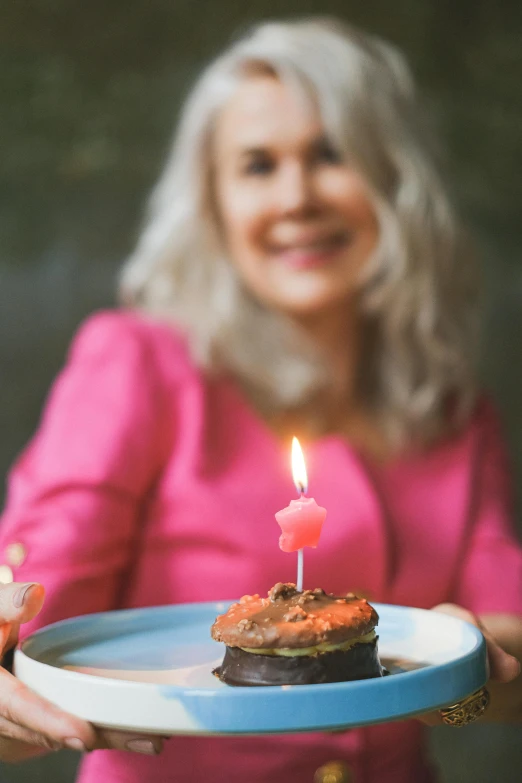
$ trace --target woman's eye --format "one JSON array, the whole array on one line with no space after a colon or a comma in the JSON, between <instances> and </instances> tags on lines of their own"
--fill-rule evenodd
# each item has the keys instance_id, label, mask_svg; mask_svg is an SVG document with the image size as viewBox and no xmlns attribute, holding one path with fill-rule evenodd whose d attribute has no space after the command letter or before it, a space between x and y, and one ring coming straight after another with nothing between
<instances>
[{"instance_id":1,"label":"woman's eye","mask_svg":"<svg viewBox=\"0 0 522 783\"><path fill-rule=\"evenodd\" d=\"M254 158L248 161L247 161L244 167L244 173L250 175L259 175L261 176L266 175L272 172L274 167L273 162L266 158Z\"/></svg>"},{"instance_id":2,"label":"woman's eye","mask_svg":"<svg viewBox=\"0 0 522 783\"><path fill-rule=\"evenodd\" d=\"M341 163L342 159L339 151L326 139L320 142L317 147L314 156L317 161L335 165Z\"/></svg>"}]
</instances>

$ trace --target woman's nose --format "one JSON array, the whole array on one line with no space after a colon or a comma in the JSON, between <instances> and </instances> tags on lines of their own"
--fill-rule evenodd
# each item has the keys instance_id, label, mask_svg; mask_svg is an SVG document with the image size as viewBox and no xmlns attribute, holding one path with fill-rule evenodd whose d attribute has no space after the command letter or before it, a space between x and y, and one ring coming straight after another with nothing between
<instances>
[{"instance_id":1,"label":"woman's nose","mask_svg":"<svg viewBox=\"0 0 522 783\"><path fill-rule=\"evenodd\" d=\"M306 167L302 165L288 165L281 173L276 189L277 203L280 210L283 214L294 214L308 211L313 208L316 198L312 172L308 171Z\"/></svg>"}]
</instances>

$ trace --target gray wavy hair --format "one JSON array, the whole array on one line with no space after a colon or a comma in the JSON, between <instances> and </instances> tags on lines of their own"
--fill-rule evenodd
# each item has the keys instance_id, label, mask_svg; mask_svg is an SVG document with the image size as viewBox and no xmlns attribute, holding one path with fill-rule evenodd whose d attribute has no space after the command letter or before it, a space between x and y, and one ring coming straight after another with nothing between
<instances>
[{"instance_id":1,"label":"gray wavy hair","mask_svg":"<svg viewBox=\"0 0 522 783\"><path fill-rule=\"evenodd\" d=\"M473 258L446 191L421 118L409 69L399 51L379 39L333 20L307 20L262 23L232 45L205 70L187 100L169 159L151 198L149 214L136 249L123 268L119 292L123 303L172 321L187 334L194 358L208 370L227 369L247 385L265 410L274 412L301 406L334 382L330 371L287 319L260 306L239 282L219 235L212 197L210 153L212 136L218 114L241 80L257 72L270 72L318 108L328 137L365 178L370 187L380 225L380 239L360 281L359 307L365 348L357 379L359 393L396 443L414 440L426 443L469 414L475 395L476 291Z\"/></svg>"}]
</instances>

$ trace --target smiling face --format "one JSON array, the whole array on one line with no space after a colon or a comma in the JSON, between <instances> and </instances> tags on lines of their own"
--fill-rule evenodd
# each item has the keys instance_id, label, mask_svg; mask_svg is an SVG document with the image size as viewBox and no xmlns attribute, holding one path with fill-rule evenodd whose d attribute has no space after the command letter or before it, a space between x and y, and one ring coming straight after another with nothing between
<instances>
[{"instance_id":1,"label":"smiling face","mask_svg":"<svg viewBox=\"0 0 522 783\"><path fill-rule=\"evenodd\" d=\"M349 302L357 290L359 276L378 240L377 218L365 181L355 169L343 161L327 140L318 114L309 110L275 76L246 77L219 115L214 138L216 207L223 236L230 258L246 287L265 306L299 317L319 314Z\"/></svg>"}]
</instances>

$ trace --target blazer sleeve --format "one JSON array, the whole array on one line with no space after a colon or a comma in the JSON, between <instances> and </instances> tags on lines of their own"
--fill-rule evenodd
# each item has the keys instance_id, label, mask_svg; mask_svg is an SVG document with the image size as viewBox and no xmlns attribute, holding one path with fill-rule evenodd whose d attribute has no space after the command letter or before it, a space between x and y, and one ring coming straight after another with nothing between
<instances>
[{"instance_id":1,"label":"blazer sleeve","mask_svg":"<svg viewBox=\"0 0 522 783\"><path fill-rule=\"evenodd\" d=\"M108 312L93 316L81 327L74 341L65 367L52 387L37 433L16 462L8 479L7 504L0 523L0 561L4 564L1 572L21 582L40 581L46 589L46 599L41 615L21 629L24 635L47 623L74 615L106 610L116 605L124 576L132 557L142 509L161 469L164 452L162 417L162 391L147 334L136 318L122 312Z\"/></svg>"},{"instance_id":2,"label":"blazer sleeve","mask_svg":"<svg viewBox=\"0 0 522 783\"><path fill-rule=\"evenodd\" d=\"M484 402L481 406L478 417L475 467L471 494L472 500L468 533L458 570L459 577L453 601L478 613L512 613L522 615L522 550L513 525L514 514L509 460L496 413L489 402Z\"/></svg>"}]
</instances>

